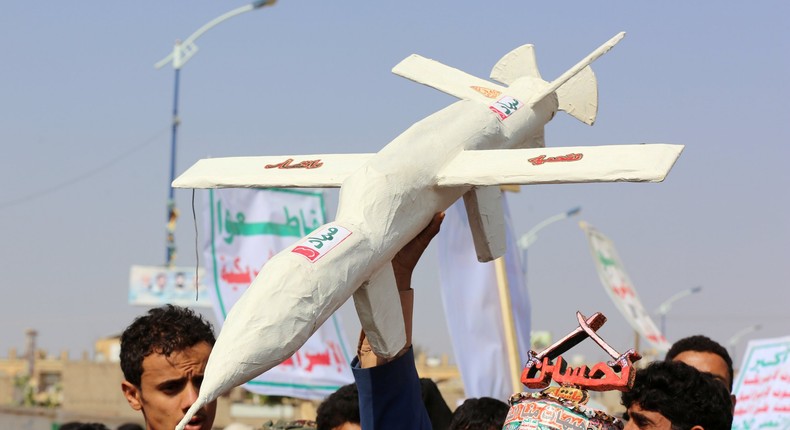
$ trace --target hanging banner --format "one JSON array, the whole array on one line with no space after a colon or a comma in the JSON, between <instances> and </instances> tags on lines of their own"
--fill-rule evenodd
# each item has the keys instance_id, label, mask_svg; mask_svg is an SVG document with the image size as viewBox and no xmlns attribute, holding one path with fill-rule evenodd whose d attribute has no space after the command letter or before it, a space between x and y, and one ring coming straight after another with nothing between
<instances>
[{"instance_id":1,"label":"hanging banner","mask_svg":"<svg viewBox=\"0 0 790 430\"><path fill-rule=\"evenodd\" d=\"M195 267L183 267L169 268L161 266L145 266L133 265L130 270L129 290L128 301L130 305L155 307L170 304L192 307L203 307L207 308L212 306L206 287L203 283L203 268L198 271L199 284L195 288Z\"/></svg>"},{"instance_id":2,"label":"hanging banner","mask_svg":"<svg viewBox=\"0 0 790 430\"><path fill-rule=\"evenodd\" d=\"M671 345L667 341L643 306L615 248L613 243L607 237L585 222L581 222L580 226L587 236L593 257L599 277L605 289L616 306L636 332L646 339L654 347L662 352L667 352Z\"/></svg>"},{"instance_id":3,"label":"hanging banner","mask_svg":"<svg viewBox=\"0 0 790 430\"><path fill-rule=\"evenodd\" d=\"M263 265L273 256L325 223L324 196L323 192L283 189L223 189L209 190L204 219L207 223L204 254L209 294L213 302L218 321L224 322L226 315L255 278ZM353 382L348 345L341 330L338 317L333 314L291 358L243 386L247 389L258 394L277 395L309 399L322 399L343 385Z\"/></svg>"},{"instance_id":4,"label":"hanging banner","mask_svg":"<svg viewBox=\"0 0 790 430\"><path fill-rule=\"evenodd\" d=\"M507 349L494 262L480 263L477 258L463 200L459 200L448 208L437 239L442 297L455 357L460 370L466 398L491 397L506 401L514 392L507 355L502 352ZM507 247L505 259L512 311L520 357L519 365L525 362L530 346L530 305L521 258L514 236L507 203L503 194Z\"/></svg>"},{"instance_id":5,"label":"hanging banner","mask_svg":"<svg viewBox=\"0 0 790 430\"><path fill-rule=\"evenodd\" d=\"M737 398L732 430L741 430L767 428L778 429L790 429L790 337L776 338L749 341L740 370L734 384L733 391Z\"/></svg>"}]
</instances>

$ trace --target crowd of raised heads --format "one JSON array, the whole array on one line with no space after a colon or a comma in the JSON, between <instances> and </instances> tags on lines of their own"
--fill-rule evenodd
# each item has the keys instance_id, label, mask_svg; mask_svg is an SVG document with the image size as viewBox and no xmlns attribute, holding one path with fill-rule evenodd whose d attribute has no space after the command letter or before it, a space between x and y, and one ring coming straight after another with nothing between
<instances>
[{"instance_id":1,"label":"crowd of raised heads","mask_svg":"<svg viewBox=\"0 0 790 430\"><path fill-rule=\"evenodd\" d=\"M211 326L207 321L190 309L167 305L150 311L134 320L121 336L121 367L124 373L123 392L132 408L142 412L146 427L133 423L125 424L113 429L101 423L70 422L60 425L59 430L138 430L173 429L196 397L202 377L202 371L215 340ZM730 430L736 398L731 393L733 382L733 363L725 348L708 337L697 335L678 340L663 359L637 371L632 390L622 393L622 405L627 409L622 418L626 430L657 429ZM467 399L453 411L448 407L435 383L429 379L418 378L415 370L412 374L415 400L408 408L418 408L425 424L422 428L434 430L502 430L511 405L501 400L486 397ZM226 426L223 430L360 430L369 407L361 397L355 382L342 387L325 399L319 406L315 420L266 422L256 426L236 423ZM216 403L207 405L190 421L190 425L205 430L220 428L213 425ZM373 428L403 429L394 422L387 426L378 425ZM375 397L375 393L365 392L365 398ZM406 362L413 361L413 355L406 354Z\"/></svg>"}]
</instances>

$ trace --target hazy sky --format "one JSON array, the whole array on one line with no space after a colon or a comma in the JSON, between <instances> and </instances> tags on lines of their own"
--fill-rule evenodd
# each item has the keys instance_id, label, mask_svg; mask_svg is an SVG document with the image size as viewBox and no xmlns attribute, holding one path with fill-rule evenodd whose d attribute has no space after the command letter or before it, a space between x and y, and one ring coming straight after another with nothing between
<instances>
[{"instance_id":1,"label":"hazy sky","mask_svg":"<svg viewBox=\"0 0 790 430\"><path fill-rule=\"evenodd\" d=\"M647 309L652 310L679 290L702 284L703 292L675 304L667 320L669 340L702 332L725 344L737 331L758 323L763 327L738 345L739 356L748 338L790 335L790 224L788 195L790 39L786 27L790 7L785 1L651 2L402 1L398 2L282 0L274 6L242 15L214 28L197 41L201 51L182 69L178 172L203 157L376 151L414 122L454 101L452 97L392 75L390 69L409 54L418 53L484 78L501 55L522 44L534 43L543 78L551 80L620 30L629 33L621 43L593 65L599 84L599 116L593 128L560 113L546 128L547 147L651 142L685 144L686 149L664 184L537 185L510 196L512 214L520 234L547 217L580 205L581 216L545 229L530 251L528 282L533 305L533 327L562 335L574 327L574 311L606 313L610 322L600 332L618 350L632 346L634 337L599 283L584 235L575 223L582 218L612 238ZM213 0L113 2L90 0L75 2L46 1L5 3L0 14L0 178L0 286L0 356L10 347L24 348L24 330L31 326L40 332L39 345L53 353L69 347L74 357L100 337L119 333L143 309L126 304L130 265L163 265L173 79L173 69L154 70L153 64L169 53L176 38L185 38L208 20L245 3ZM433 353L451 352L437 285L436 258L432 249L418 268L415 343ZM178 226L178 265L195 265L189 191L176 191L182 217ZM344 307L343 317L353 333L355 314ZM414 148L413 158L431 148Z\"/></svg>"}]
</instances>

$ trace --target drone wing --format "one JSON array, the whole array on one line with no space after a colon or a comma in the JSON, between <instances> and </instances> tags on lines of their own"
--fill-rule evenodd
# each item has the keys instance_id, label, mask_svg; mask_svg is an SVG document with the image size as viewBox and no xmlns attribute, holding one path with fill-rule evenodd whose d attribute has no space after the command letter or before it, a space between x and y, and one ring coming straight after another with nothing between
<instances>
[{"instance_id":1,"label":"drone wing","mask_svg":"<svg viewBox=\"0 0 790 430\"><path fill-rule=\"evenodd\" d=\"M482 150L464 151L448 163L438 175L437 182L439 186L460 186L465 185L482 186L512 184L528 185L539 184L602 182L662 182L683 150L683 145L661 144L638 144L636 145L621 145L570 147L558 147L494 150Z\"/></svg>"},{"instance_id":2,"label":"drone wing","mask_svg":"<svg viewBox=\"0 0 790 430\"><path fill-rule=\"evenodd\" d=\"M241 157L201 159L173 181L172 186L178 188L282 188L296 187L319 188L339 187L346 178L375 154L322 154L317 155Z\"/></svg>"}]
</instances>

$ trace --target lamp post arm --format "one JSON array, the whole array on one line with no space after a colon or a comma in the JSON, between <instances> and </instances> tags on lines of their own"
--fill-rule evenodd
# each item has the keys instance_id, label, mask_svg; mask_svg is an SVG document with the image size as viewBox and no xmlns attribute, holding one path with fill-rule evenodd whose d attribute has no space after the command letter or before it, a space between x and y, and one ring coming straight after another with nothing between
<instances>
[{"instance_id":1,"label":"lamp post arm","mask_svg":"<svg viewBox=\"0 0 790 430\"><path fill-rule=\"evenodd\" d=\"M736 358L736 347L738 343L744 336L748 334L759 330L762 328L761 324L756 324L742 329L735 334L728 340L727 344L731 357Z\"/></svg>"},{"instance_id":2,"label":"lamp post arm","mask_svg":"<svg viewBox=\"0 0 790 430\"><path fill-rule=\"evenodd\" d=\"M194 32L182 42L176 42L173 51L153 66L158 69L172 62L174 69L180 69L194 54L198 49L193 43L205 33L212 28L225 21L240 14L251 11L264 6L274 4L275 0L265 1L260 0L237 8L227 12L213 19Z\"/></svg>"},{"instance_id":3,"label":"lamp post arm","mask_svg":"<svg viewBox=\"0 0 790 430\"><path fill-rule=\"evenodd\" d=\"M740 330L728 340L728 346L733 347L746 335L759 330L762 328L760 324L755 324L757 325L750 326Z\"/></svg>"},{"instance_id":4,"label":"lamp post arm","mask_svg":"<svg viewBox=\"0 0 790 430\"><path fill-rule=\"evenodd\" d=\"M545 219L537 224L519 239L518 244L523 251L536 241L538 232L549 225L577 214L581 211L581 207L577 207L562 213L560 213Z\"/></svg>"},{"instance_id":5,"label":"lamp post arm","mask_svg":"<svg viewBox=\"0 0 790 430\"><path fill-rule=\"evenodd\" d=\"M666 315L671 309L672 304L677 301L681 299L696 293L700 292L703 288L700 286L696 286L679 292L675 294L665 301L659 306L655 312L660 315Z\"/></svg>"},{"instance_id":6,"label":"lamp post arm","mask_svg":"<svg viewBox=\"0 0 790 430\"><path fill-rule=\"evenodd\" d=\"M229 11L213 19L201 27L184 40L183 44L188 45L193 43L206 32L220 23L240 14L251 11L255 8L252 4L248 4Z\"/></svg>"}]
</instances>

